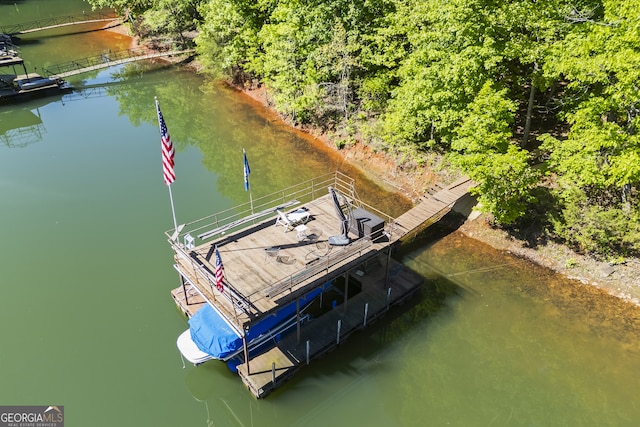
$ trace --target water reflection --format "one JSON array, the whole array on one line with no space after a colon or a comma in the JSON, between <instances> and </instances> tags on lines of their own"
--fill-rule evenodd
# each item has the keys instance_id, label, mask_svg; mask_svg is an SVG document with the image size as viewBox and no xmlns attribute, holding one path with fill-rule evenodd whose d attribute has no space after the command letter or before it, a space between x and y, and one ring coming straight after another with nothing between
<instances>
[{"instance_id":1,"label":"water reflection","mask_svg":"<svg viewBox=\"0 0 640 427\"><path fill-rule=\"evenodd\" d=\"M0 140L5 147L14 148L24 147L29 144L41 141L46 130L43 124L40 112L36 107L35 111L29 108L21 108L17 109L0 111Z\"/></svg>"},{"instance_id":2,"label":"water reflection","mask_svg":"<svg viewBox=\"0 0 640 427\"><path fill-rule=\"evenodd\" d=\"M41 109L52 103L59 103L63 96L59 95L32 100L18 105L11 104L0 107L0 142L7 147L12 148L20 148L41 141L46 133L46 129L43 119Z\"/></svg>"},{"instance_id":3,"label":"water reflection","mask_svg":"<svg viewBox=\"0 0 640 427\"><path fill-rule=\"evenodd\" d=\"M166 68L168 63L159 63L147 62L145 63L134 63L111 68L105 71L88 73L84 76L91 84L83 84L68 94L60 94L43 96L32 99L18 99L0 106L0 143L10 148L19 148L42 140L46 131L41 111L50 104L56 103L60 105L70 102L74 102L101 97L121 97L126 105L127 100L141 95L139 91L141 87L155 88L163 75L156 73L156 80L150 77L155 72ZM134 123L140 124L140 119L133 116ZM153 120L152 116L144 120ZM141 96L151 96L145 93Z\"/></svg>"}]
</instances>

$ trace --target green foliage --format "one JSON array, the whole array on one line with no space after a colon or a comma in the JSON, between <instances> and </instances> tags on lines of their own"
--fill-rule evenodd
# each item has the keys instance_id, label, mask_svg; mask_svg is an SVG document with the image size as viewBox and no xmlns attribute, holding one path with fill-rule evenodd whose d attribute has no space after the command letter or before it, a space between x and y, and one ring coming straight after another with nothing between
<instances>
[{"instance_id":1,"label":"green foliage","mask_svg":"<svg viewBox=\"0 0 640 427\"><path fill-rule=\"evenodd\" d=\"M149 0L87 0L95 8L103 8L108 7L114 9L123 15L135 20L146 29L144 31L154 34L167 34L173 36L177 35L181 39L183 31L193 30L196 25L196 21L200 20L200 15L197 7L206 0L157 0L153 1Z\"/></svg>"},{"instance_id":2,"label":"green foliage","mask_svg":"<svg viewBox=\"0 0 640 427\"><path fill-rule=\"evenodd\" d=\"M628 212L626 207L610 193L604 192L597 192L599 200L594 200L584 191L572 186L559 195L562 208L559 213L552 218L555 232L559 237L580 251L597 255L607 258L615 254L639 253L640 249L640 207L636 203Z\"/></svg>"},{"instance_id":3,"label":"green foliage","mask_svg":"<svg viewBox=\"0 0 640 427\"><path fill-rule=\"evenodd\" d=\"M470 178L479 184L474 191L479 195L478 200L483 210L492 213L497 221L503 224L511 224L524 215L529 204L535 201L531 191L539 179L539 172L529 166L529 154L509 141L511 135L510 126L514 119L515 104L506 98L506 89L497 89L489 82L485 82L474 101L469 105L457 129L451 146L452 150L451 158Z\"/></svg>"},{"instance_id":4,"label":"green foliage","mask_svg":"<svg viewBox=\"0 0 640 427\"><path fill-rule=\"evenodd\" d=\"M577 99L564 115L572 126L566 141L561 141L547 136L545 148L552 153L550 164L554 171L560 174L563 181L582 187L591 186L596 188L617 187L640 182L640 140L638 136L640 89L637 84L640 79L640 9L630 7L633 2L622 0L607 1L602 23L585 22L576 27L562 43L553 46L552 53L545 66L545 73L560 78L569 79L568 92ZM621 16L620 11L627 11L629 15Z\"/></svg>"},{"instance_id":5,"label":"green foliage","mask_svg":"<svg viewBox=\"0 0 640 427\"><path fill-rule=\"evenodd\" d=\"M95 8L112 8L121 13L126 11L135 17L136 16L143 13L153 7L153 0L86 0Z\"/></svg>"},{"instance_id":6,"label":"green foliage","mask_svg":"<svg viewBox=\"0 0 640 427\"><path fill-rule=\"evenodd\" d=\"M455 127L464 116L464 109L473 99L484 83L494 72L500 61L500 53L497 49L493 32L487 21L488 15L476 1L432 2L409 1L398 13L398 25L404 25L412 50L402 61L397 72L400 83L392 92L392 97L385 116L385 137L393 144L419 143L432 147L440 143L447 147Z\"/></svg>"},{"instance_id":7,"label":"green foliage","mask_svg":"<svg viewBox=\"0 0 640 427\"><path fill-rule=\"evenodd\" d=\"M552 46L543 70L548 78L563 79L567 82L566 89L567 108L562 113L571 127L565 140L547 135L543 136L543 149L549 153L548 167L557 177L558 187L555 195L562 203L562 213L554 222L556 234L584 251L605 254L617 252L637 252L640 248L639 244L637 200L629 189L637 186L640 181L640 152L638 104L640 100L640 11L636 2L627 0L611 0L603 2L602 14L596 15L588 11L574 11L577 22L566 37Z\"/></svg>"},{"instance_id":8,"label":"green foliage","mask_svg":"<svg viewBox=\"0 0 640 427\"><path fill-rule=\"evenodd\" d=\"M197 39L197 51L201 60L206 67L217 72L225 71L230 74L234 68L241 67L250 72L254 72L258 75L262 74L260 43L258 39L258 33L269 16L274 2L267 0L254 1L232 0L210 0L203 3L199 9L203 19L199 26L199 35Z\"/></svg>"},{"instance_id":9,"label":"green foliage","mask_svg":"<svg viewBox=\"0 0 640 427\"><path fill-rule=\"evenodd\" d=\"M384 110L390 97L388 89L391 85L392 76L390 74L380 73L379 74L363 79L361 83L358 95L361 100L363 110L374 113L378 113Z\"/></svg>"},{"instance_id":10,"label":"green foliage","mask_svg":"<svg viewBox=\"0 0 640 427\"><path fill-rule=\"evenodd\" d=\"M278 109L294 123L312 123L344 139L335 142L338 147L352 142L355 137L364 138L374 149L400 153L413 159L442 155L478 183L475 190L483 208L502 224L543 223L542 212L553 212L551 224L555 235L586 251L600 253L640 250L640 234L636 231L637 210L636 189L640 183L640 84L640 10L636 0L516 0L508 2L473 0L150 0L90 0L94 6L108 6L127 11L156 32L178 33L198 22L197 53L206 68L240 83L261 81ZM548 173L543 187L542 172ZM546 163L534 166L534 159Z\"/></svg>"},{"instance_id":11,"label":"green foliage","mask_svg":"<svg viewBox=\"0 0 640 427\"><path fill-rule=\"evenodd\" d=\"M466 110L462 111L463 117L455 131L455 138L451 146L454 151L477 154L506 153L511 135L511 126L513 122L516 106L514 102L506 98L507 89L497 89L490 81L486 81L475 98L469 105Z\"/></svg>"}]
</instances>

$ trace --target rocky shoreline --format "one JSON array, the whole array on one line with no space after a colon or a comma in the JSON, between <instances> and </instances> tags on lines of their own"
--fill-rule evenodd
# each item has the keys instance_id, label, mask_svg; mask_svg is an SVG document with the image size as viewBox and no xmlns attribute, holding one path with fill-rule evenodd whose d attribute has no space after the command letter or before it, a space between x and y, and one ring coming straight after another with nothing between
<instances>
[{"instance_id":1,"label":"rocky shoreline","mask_svg":"<svg viewBox=\"0 0 640 427\"><path fill-rule=\"evenodd\" d=\"M493 227L484 215L471 214L458 231L471 238L548 268L566 277L587 285L596 287L631 304L640 307L640 259L627 259L625 263L613 265L574 252L565 246L550 242L534 248L528 247L526 242L518 240L503 230ZM285 121L272 107L263 88L246 88L233 86L256 104L256 110L274 120L278 120L298 131L303 132L312 143L321 144L336 151L342 158L362 171L366 176L390 190L397 192L414 201L442 180L442 176L415 165L399 164L398 158L376 151L361 143L350 144L340 149L326 135L293 126ZM126 27L120 26L107 29L130 36ZM139 40L132 36L132 47L140 47ZM197 63L189 65L197 71Z\"/></svg>"},{"instance_id":2,"label":"rocky shoreline","mask_svg":"<svg viewBox=\"0 0 640 427\"><path fill-rule=\"evenodd\" d=\"M517 239L503 230L492 227L483 215L473 220L469 219L458 230L471 238L484 242L499 250L503 250L530 261L548 268L568 278L586 285L597 287L607 293L640 307L640 260L634 258L627 259L625 263L613 265L584 255L578 254L567 247L550 241L544 245L533 248L528 247L526 242Z\"/></svg>"}]
</instances>

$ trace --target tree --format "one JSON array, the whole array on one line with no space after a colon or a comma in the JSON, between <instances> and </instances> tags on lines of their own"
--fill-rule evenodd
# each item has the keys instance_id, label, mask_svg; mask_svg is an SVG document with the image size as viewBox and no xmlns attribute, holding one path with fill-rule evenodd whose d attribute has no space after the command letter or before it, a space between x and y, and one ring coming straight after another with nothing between
<instances>
[{"instance_id":1,"label":"tree","mask_svg":"<svg viewBox=\"0 0 640 427\"><path fill-rule=\"evenodd\" d=\"M447 150L455 128L462 118L466 106L471 102L486 80L497 74L502 55L497 48L495 36L488 20L492 9L478 0L461 0L452 2L423 1L409 1L397 9L397 23L405 28L411 50L401 63L397 73L399 84L393 91L385 116L385 137L391 145L416 144L420 146Z\"/></svg>"},{"instance_id":2,"label":"tree","mask_svg":"<svg viewBox=\"0 0 640 427\"><path fill-rule=\"evenodd\" d=\"M486 212L492 213L496 221L503 224L510 224L524 215L529 204L535 201L530 190L538 184L540 173L529 165L529 153L510 140L512 134L511 127L514 117L515 103L506 98L507 88L496 88L494 83L486 81L475 99L470 104L464 117L454 133L451 158L470 178L479 184L472 190L478 195L479 206Z\"/></svg>"},{"instance_id":3,"label":"tree","mask_svg":"<svg viewBox=\"0 0 640 427\"><path fill-rule=\"evenodd\" d=\"M547 147L551 152L550 166L559 173L566 184L579 186L616 187L621 191L624 185L638 182L640 177L640 141L637 136L640 101L640 30L640 10L635 2L626 0L613 0L605 2L605 13L602 22L581 21L563 42L555 44L545 67L546 74L568 81L567 88L568 95L577 99L564 114L572 129L564 141L547 136Z\"/></svg>"},{"instance_id":4,"label":"tree","mask_svg":"<svg viewBox=\"0 0 640 427\"><path fill-rule=\"evenodd\" d=\"M582 209L591 211L590 221L603 221L602 229L613 230L626 214L630 225L640 210L635 191L640 179L640 144L638 140L640 61L640 11L634 0L520 0L505 2L474 0L202 0L157 1L91 0L92 4L127 9L159 32L179 32L194 20L199 22L198 52L204 65L232 77L237 83L261 81L268 88L277 109L297 123L310 123L328 129L362 135L378 149L408 153L418 159L428 152L446 156L480 185L475 189L486 212L491 212L498 223L511 224L530 213L535 194L550 193L539 183L543 169L549 171L556 205L550 207L557 237L585 236L577 246L597 248L586 240L598 238L587 221L575 213ZM623 246L607 241L608 250L635 250L635 233L629 225ZM541 137L545 125L558 119L564 127ZM532 166L535 160L545 164Z\"/></svg>"},{"instance_id":5,"label":"tree","mask_svg":"<svg viewBox=\"0 0 640 427\"><path fill-rule=\"evenodd\" d=\"M125 11L134 17L140 15L151 8L154 2L151 0L86 0L95 8L112 8L121 14Z\"/></svg>"},{"instance_id":6,"label":"tree","mask_svg":"<svg viewBox=\"0 0 640 427\"><path fill-rule=\"evenodd\" d=\"M598 227L604 230L620 227L620 215L626 215L631 224L640 208L631 191L640 181L640 140L638 136L640 92L640 12L636 2L628 0L608 0L603 2L604 9L599 15L588 10L574 10L571 16L574 24L568 36L560 43L554 44L543 71L549 76L566 81L566 108L563 113L571 128L565 140L546 135L544 148L549 152L549 169L558 176L559 189L556 193L564 208L556 229L561 236L590 250L606 251L593 239L603 239L596 234L575 232L586 227L584 217L575 214L577 206L588 207L590 220L599 221ZM613 251L612 239L604 239L606 250ZM597 212L610 211L606 216ZM591 241L584 236L591 236ZM629 233L637 237L637 233Z\"/></svg>"},{"instance_id":7,"label":"tree","mask_svg":"<svg viewBox=\"0 0 640 427\"><path fill-rule=\"evenodd\" d=\"M220 74L224 73L234 76L241 72L253 73L257 76L263 76L263 57L264 53L258 35L263 26L268 20L277 2L273 0L250 1L246 0L209 0L200 5L200 12L204 18L199 28L199 35L197 39L197 51L201 60L208 70Z\"/></svg>"}]
</instances>

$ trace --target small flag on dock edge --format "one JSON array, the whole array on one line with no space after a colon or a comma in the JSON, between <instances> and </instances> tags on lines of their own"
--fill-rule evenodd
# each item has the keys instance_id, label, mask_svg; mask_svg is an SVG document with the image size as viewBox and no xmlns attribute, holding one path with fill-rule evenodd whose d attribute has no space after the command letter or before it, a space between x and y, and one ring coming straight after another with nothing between
<instances>
[{"instance_id":1,"label":"small flag on dock edge","mask_svg":"<svg viewBox=\"0 0 640 427\"><path fill-rule=\"evenodd\" d=\"M166 125L157 100L156 98L156 105L159 124L161 134L162 152L163 177L166 185L169 185L175 181L174 162L174 148Z\"/></svg>"},{"instance_id":2,"label":"small flag on dock edge","mask_svg":"<svg viewBox=\"0 0 640 427\"><path fill-rule=\"evenodd\" d=\"M216 289L221 292L225 291L224 290L223 285L223 267L221 257L217 247L216 246L215 253L215 269Z\"/></svg>"}]
</instances>

